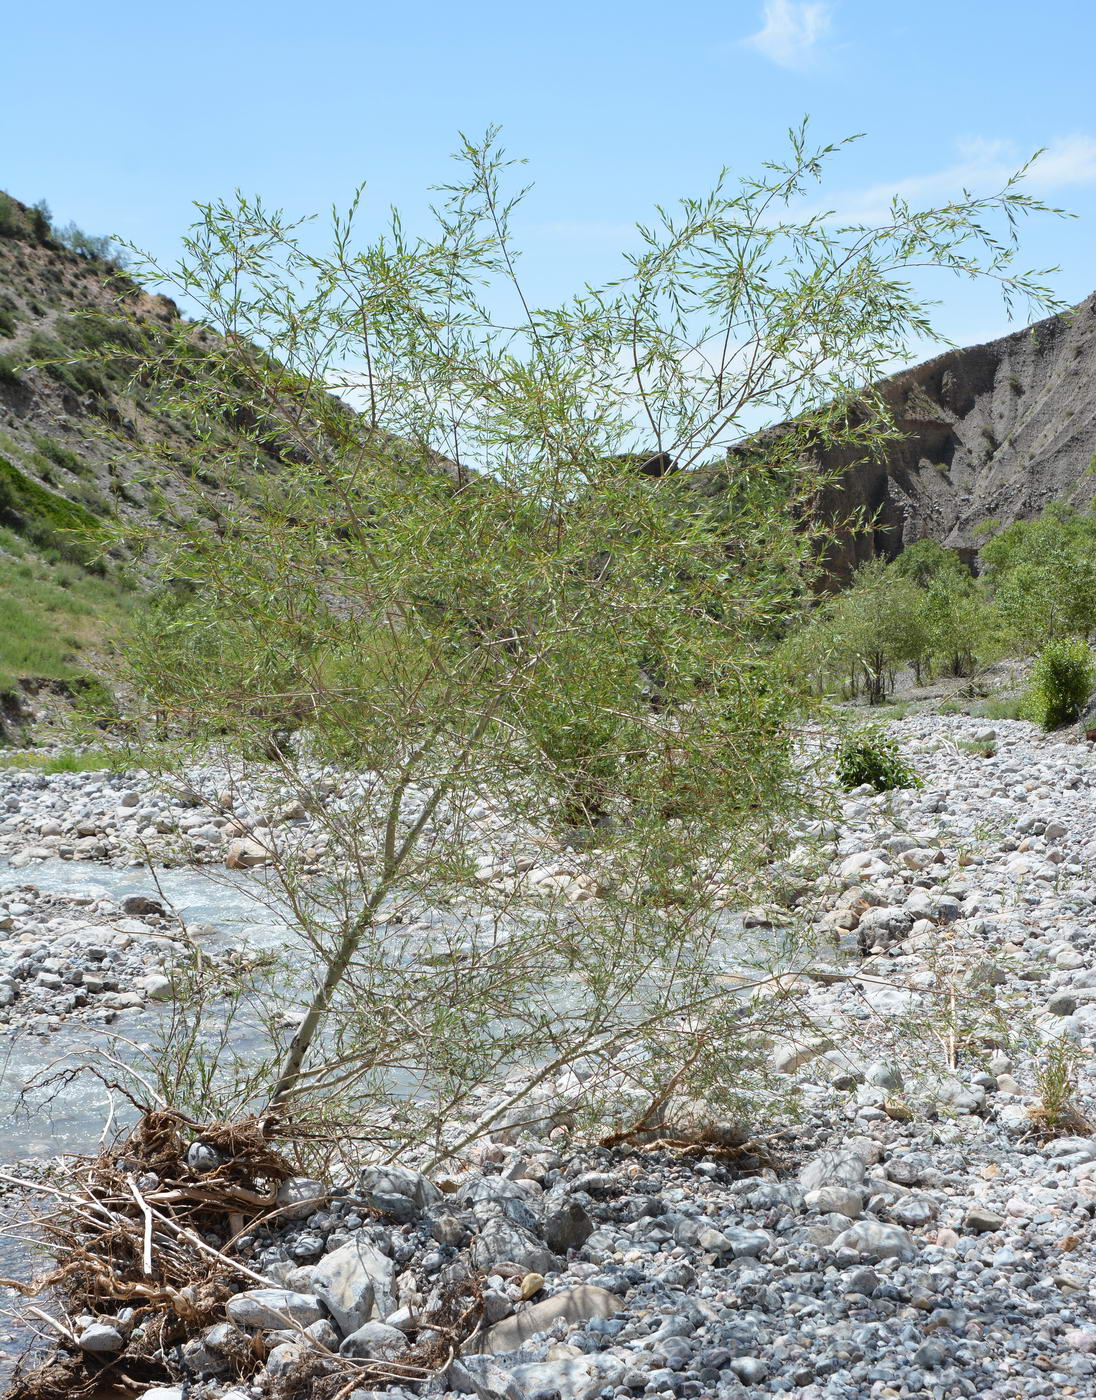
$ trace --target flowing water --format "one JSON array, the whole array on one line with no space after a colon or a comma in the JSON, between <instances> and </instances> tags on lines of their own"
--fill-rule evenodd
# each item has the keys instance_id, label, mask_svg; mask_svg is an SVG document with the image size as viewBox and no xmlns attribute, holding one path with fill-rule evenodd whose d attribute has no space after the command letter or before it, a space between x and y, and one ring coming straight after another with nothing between
<instances>
[{"instance_id":1,"label":"flowing water","mask_svg":"<svg viewBox=\"0 0 1096 1400\"><path fill-rule=\"evenodd\" d=\"M111 1120L117 1125L127 1106L89 1073L67 1078L63 1071L83 1066L97 1051L118 1046L106 1031L74 1020L57 1032L42 1037L23 1032L8 1039L0 1059L0 1159L18 1169L19 1158L49 1159L62 1153L94 1152ZM118 902L130 895L162 897L187 924L208 923L216 929L201 941L212 952L245 945L258 950L284 948L292 934L271 910L275 903L258 874L218 872L216 877L198 867L158 872L159 895L144 868L117 869L95 862L54 859L15 871L0 859L0 889L31 883L41 890L96 899L107 896ZM0 1276L29 1280L45 1263L24 1236L25 1202L13 1217L7 1201L0 1202ZM36 1339L15 1313L0 1317L0 1384L6 1388L14 1363ZM167 1009L152 1003L145 1009L125 1012L116 1029L138 1045L151 1041ZM29 1084L57 1074L53 1083L30 1089Z\"/></svg>"},{"instance_id":2,"label":"flowing water","mask_svg":"<svg viewBox=\"0 0 1096 1400\"><path fill-rule=\"evenodd\" d=\"M74 1020L57 1032L39 1036L23 1032L9 1040L0 1061L0 1132L3 1136L3 1159L93 1150L112 1112L112 1095L92 1077L58 1078L50 1085L27 1092L29 1081L86 1063L90 1055L115 1043L115 1035ZM260 877L243 873L233 876L221 871L214 877L198 868L158 871L159 892L186 924L209 923L217 930L201 941L211 952L244 946L259 950L283 949L292 935L271 911L272 897ZM158 896L144 868L118 869L97 863L55 859L15 872L0 862L0 888L27 882L43 890L120 901L130 895ZM140 1011L127 1011L114 1029L139 1045L148 1043L167 1011L153 1002Z\"/></svg>"}]
</instances>

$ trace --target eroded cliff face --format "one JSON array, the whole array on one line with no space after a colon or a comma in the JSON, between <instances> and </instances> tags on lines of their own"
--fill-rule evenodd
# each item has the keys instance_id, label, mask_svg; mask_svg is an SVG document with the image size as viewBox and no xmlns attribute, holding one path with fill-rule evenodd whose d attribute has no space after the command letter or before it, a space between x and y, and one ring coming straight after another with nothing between
<instances>
[{"instance_id":1,"label":"eroded cliff face","mask_svg":"<svg viewBox=\"0 0 1096 1400\"><path fill-rule=\"evenodd\" d=\"M838 519L859 508L877 521L873 530L844 538L832 556L832 572L839 581L876 554L892 557L919 539L930 537L974 560L981 544L1001 526L1037 515L1055 500L1086 507L1096 493L1096 478L1090 471L1096 452L1096 292L1073 310L989 343L947 353L892 377L882 386L905 437L890 444L879 462L852 462L836 453L823 454L819 463L826 469L845 469L841 487L825 492L820 503L824 516Z\"/></svg>"}]
</instances>

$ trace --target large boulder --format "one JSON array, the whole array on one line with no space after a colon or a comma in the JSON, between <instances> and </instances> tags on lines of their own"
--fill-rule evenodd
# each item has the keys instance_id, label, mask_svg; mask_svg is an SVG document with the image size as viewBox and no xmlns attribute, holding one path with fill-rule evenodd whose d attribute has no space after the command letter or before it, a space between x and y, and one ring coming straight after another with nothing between
<instances>
[{"instance_id":1,"label":"large boulder","mask_svg":"<svg viewBox=\"0 0 1096 1400\"><path fill-rule=\"evenodd\" d=\"M594 1222L582 1206L576 1201L566 1199L546 1212L543 1225L543 1235L547 1244L556 1254L565 1256L571 1249L579 1249L594 1231Z\"/></svg>"},{"instance_id":2,"label":"large boulder","mask_svg":"<svg viewBox=\"0 0 1096 1400\"><path fill-rule=\"evenodd\" d=\"M862 1220L839 1234L833 1241L833 1250L850 1249L857 1251L861 1256L876 1260L895 1258L905 1262L911 1261L917 1257L918 1249L914 1240L903 1227L871 1220Z\"/></svg>"},{"instance_id":3,"label":"large boulder","mask_svg":"<svg viewBox=\"0 0 1096 1400\"><path fill-rule=\"evenodd\" d=\"M855 1189L861 1186L866 1176L866 1165L862 1157L851 1147L825 1150L804 1164L799 1173L799 1184L806 1193L834 1186Z\"/></svg>"},{"instance_id":4,"label":"large boulder","mask_svg":"<svg viewBox=\"0 0 1096 1400\"><path fill-rule=\"evenodd\" d=\"M240 837L230 841L225 854L224 862L227 869L249 869L264 865L269 861L271 854L267 847L251 837Z\"/></svg>"},{"instance_id":5,"label":"large boulder","mask_svg":"<svg viewBox=\"0 0 1096 1400\"><path fill-rule=\"evenodd\" d=\"M398 1166L364 1166L359 1173L359 1190L365 1202L373 1208L401 1218L419 1215L429 1207L442 1201L444 1196L440 1189L418 1172Z\"/></svg>"},{"instance_id":6,"label":"large boulder","mask_svg":"<svg viewBox=\"0 0 1096 1400\"><path fill-rule=\"evenodd\" d=\"M342 1334L348 1337L374 1318L383 1321L397 1309L394 1262L366 1240L355 1238L323 1258L311 1271L313 1292L323 1301Z\"/></svg>"},{"instance_id":7,"label":"large boulder","mask_svg":"<svg viewBox=\"0 0 1096 1400\"><path fill-rule=\"evenodd\" d=\"M397 1329L380 1322L369 1322L352 1332L343 1342L340 1348L340 1354L351 1358L388 1360L396 1358L408 1350L409 1344L405 1335Z\"/></svg>"},{"instance_id":8,"label":"large boulder","mask_svg":"<svg viewBox=\"0 0 1096 1400\"><path fill-rule=\"evenodd\" d=\"M502 1263L511 1263L527 1271L546 1274L556 1267L556 1259L543 1243L528 1231L504 1218L496 1218L487 1221L472 1242L470 1253L473 1266L485 1272Z\"/></svg>"}]
</instances>

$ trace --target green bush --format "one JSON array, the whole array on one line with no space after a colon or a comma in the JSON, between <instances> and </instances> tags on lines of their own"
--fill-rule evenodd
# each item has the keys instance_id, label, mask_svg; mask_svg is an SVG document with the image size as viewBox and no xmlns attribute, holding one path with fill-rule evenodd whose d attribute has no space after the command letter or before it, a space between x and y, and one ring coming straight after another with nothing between
<instances>
[{"instance_id":1,"label":"green bush","mask_svg":"<svg viewBox=\"0 0 1096 1400\"><path fill-rule=\"evenodd\" d=\"M1031 689L1028 697L1029 713L1046 730L1075 721L1080 715L1096 683L1096 664L1091 649L1085 641L1074 639L1058 639L1048 643L1041 652L1033 668Z\"/></svg>"},{"instance_id":2,"label":"green bush","mask_svg":"<svg viewBox=\"0 0 1096 1400\"><path fill-rule=\"evenodd\" d=\"M8 384L16 387L22 383L21 366L13 356L7 355L0 355L0 384Z\"/></svg>"},{"instance_id":3,"label":"green bush","mask_svg":"<svg viewBox=\"0 0 1096 1400\"><path fill-rule=\"evenodd\" d=\"M75 474L80 474L84 465L77 455L57 441L45 435L37 434L32 434L32 439L38 452L56 466Z\"/></svg>"},{"instance_id":4,"label":"green bush","mask_svg":"<svg viewBox=\"0 0 1096 1400\"><path fill-rule=\"evenodd\" d=\"M9 237L18 238L24 236L26 231L26 221L19 207L11 197L4 193L0 193L0 237Z\"/></svg>"},{"instance_id":5,"label":"green bush","mask_svg":"<svg viewBox=\"0 0 1096 1400\"><path fill-rule=\"evenodd\" d=\"M836 769L839 782L847 790L869 783L877 792L920 786L920 779L902 758L895 741L887 737L883 731L873 726L849 734L840 742L836 757Z\"/></svg>"}]
</instances>

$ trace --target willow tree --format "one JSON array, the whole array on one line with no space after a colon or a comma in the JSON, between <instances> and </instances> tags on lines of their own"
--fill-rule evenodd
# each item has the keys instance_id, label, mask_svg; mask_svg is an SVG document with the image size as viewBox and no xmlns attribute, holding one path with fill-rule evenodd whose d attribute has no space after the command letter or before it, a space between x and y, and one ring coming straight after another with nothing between
<instances>
[{"instance_id":1,"label":"willow tree","mask_svg":"<svg viewBox=\"0 0 1096 1400\"><path fill-rule=\"evenodd\" d=\"M512 230L520 193L494 133L462 147L424 233L412 234L397 215L359 241L363 199L332 219L329 237L246 198L200 206L179 265L140 270L194 312L159 335L138 374L193 422L201 473L232 488L144 541L164 590L132 652L133 670L156 714L237 773L262 754L272 783L316 813L326 832L323 860L294 844L292 824L261 830L270 866L308 949L298 1028L273 1054L269 1102L283 1113L348 1112L394 1144L435 1134L487 1084L513 1089L468 1128L480 1131L563 1075L578 1109L595 1085L609 1085L616 1105L660 1101L668 1084L713 1098L743 1089L757 1057L750 1036L775 1013L717 980L730 965L725 907L745 898L757 862L812 800L794 747L798 718L771 646L805 600L821 551L816 450L837 445L871 455L894 431L873 382L932 328L911 278L927 268L990 279L1045 310L1049 294L1013 264L1016 215L1041 208L1016 184L922 212L896 201L883 227L854 226L805 208L835 147L812 148L799 129L784 161L657 212L624 259L619 280L540 307L522 276ZM761 452L728 456L726 448L765 421L786 421ZM409 1095L393 1123L392 1085Z\"/></svg>"}]
</instances>

